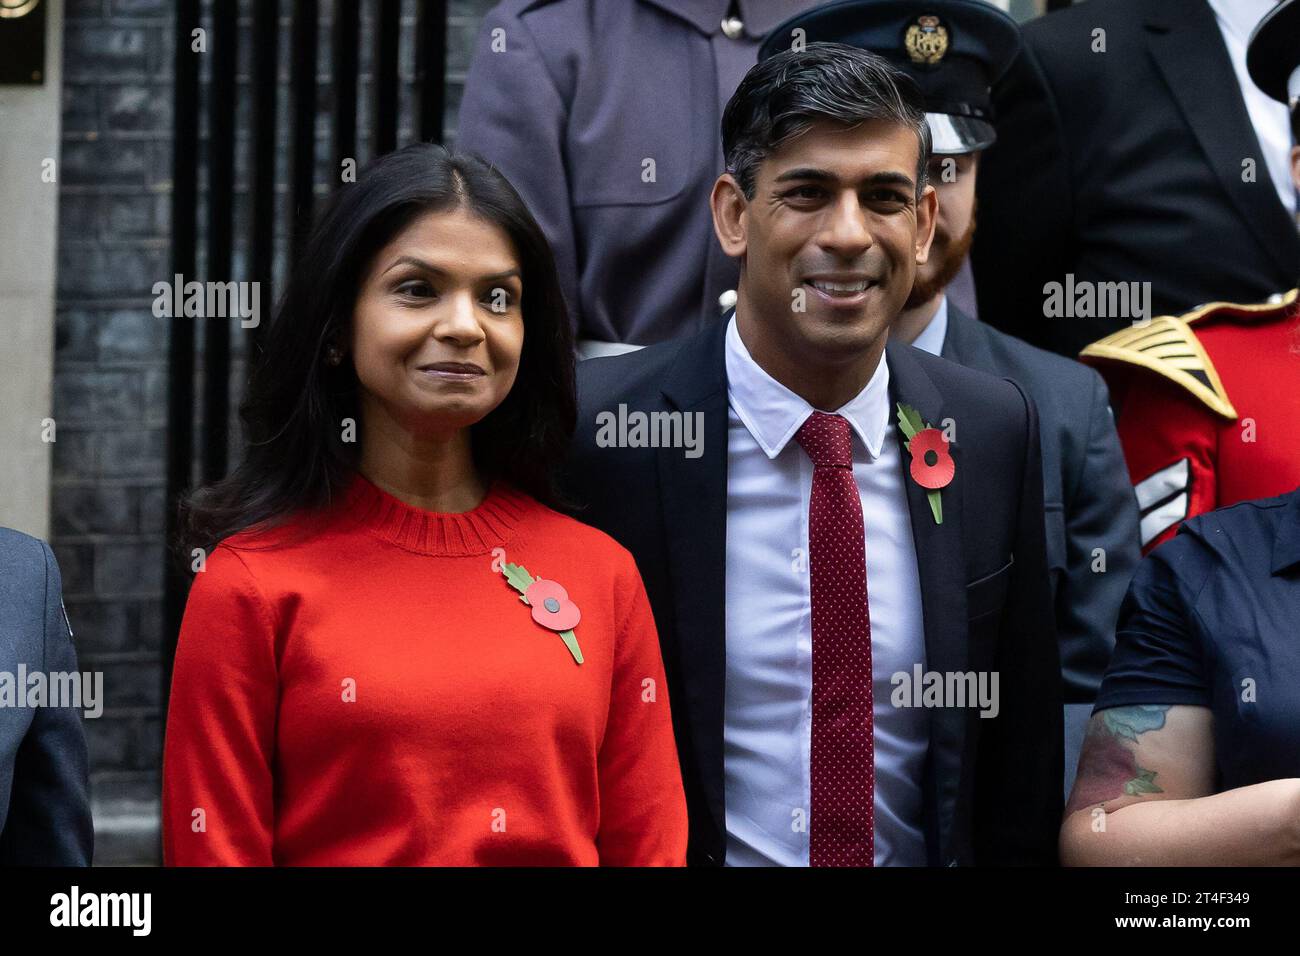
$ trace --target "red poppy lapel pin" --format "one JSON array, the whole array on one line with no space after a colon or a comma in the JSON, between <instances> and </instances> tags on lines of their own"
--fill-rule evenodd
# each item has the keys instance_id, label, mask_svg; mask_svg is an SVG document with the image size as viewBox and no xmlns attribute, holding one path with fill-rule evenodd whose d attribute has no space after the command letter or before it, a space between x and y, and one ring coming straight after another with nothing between
<instances>
[{"instance_id":1,"label":"red poppy lapel pin","mask_svg":"<svg viewBox=\"0 0 1300 956\"><path fill-rule=\"evenodd\" d=\"M911 455L910 474L914 481L927 490L927 495L936 525L942 524L942 504L940 490L950 483L955 473L955 463L951 455L948 440L940 430L922 422L920 415L915 409L900 402L897 406L897 414L900 430L908 440L903 444Z\"/></svg>"},{"instance_id":2,"label":"red poppy lapel pin","mask_svg":"<svg viewBox=\"0 0 1300 956\"><path fill-rule=\"evenodd\" d=\"M583 657L573 630L579 622L581 617L579 608L569 597L565 588L556 582L541 578L533 578L523 566L518 564L502 563L501 569L508 583L521 594L521 600L532 608L532 617L537 624L558 633L578 665L583 664Z\"/></svg>"}]
</instances>

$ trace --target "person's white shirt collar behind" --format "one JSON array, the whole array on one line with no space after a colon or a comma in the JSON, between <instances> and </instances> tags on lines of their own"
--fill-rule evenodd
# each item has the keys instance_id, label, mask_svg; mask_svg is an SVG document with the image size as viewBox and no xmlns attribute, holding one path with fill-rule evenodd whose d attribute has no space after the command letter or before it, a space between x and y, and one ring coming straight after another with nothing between
<instances>
[{"instance_id":1,"label":"person's white shirt collar behind","mask_svg":"<svg viewBox=\"0 0 1300 956\"><path fill-rule=\"evenodd\" d=\"M725 357L729 396L732 406L758 444L769 458L775 459L814 410L808 402L771 376L753 359L739 334L734 312L726 332ZM879 363L868 383L855 397L833 413L846 417L872 459L879 457L887 426L889 413L888 368L883 351Z\"/></svg>"},{"instance_id":2,"label":"person's white shirt collar behind","mask_svg":"<svg viewBox=\"0 0 1300 956\"><path fill-rule=\"evenodd\" d=\"M1264 153L1264 159L1279 198L1288 213L1294 216L1297 211L1297 195L1290 173L1290 150L1292 143L1287 106L1271 98L1256 86L1250 77L1246 62L1248 40L1256 25L1275 5L1275 0L1207 0L1213 10L1238 81L1249 118Z\"/></svg>"},{"instance_id":3,"label":"person's white shirt collar behind","mask_svg":"<svg viewBox=\"0 0 1300 956\"><path fill-rule=\"evenodd\" d=\"M946 294L941 296L940 302L935 316L911 344L916 348L937 356L941 354L945 342L948 323L948 303Z\"/></svg>"}]
</instances>

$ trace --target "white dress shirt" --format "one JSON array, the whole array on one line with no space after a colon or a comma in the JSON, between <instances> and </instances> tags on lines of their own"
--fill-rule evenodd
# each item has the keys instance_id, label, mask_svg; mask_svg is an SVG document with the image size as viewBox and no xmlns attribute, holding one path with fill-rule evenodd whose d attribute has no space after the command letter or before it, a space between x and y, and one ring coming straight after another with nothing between
<instances>
[{"instance_id":1,"label":"white dress shirt","mask_svg":"<svg viewBox=\"0 0 1300 956\"><path fill-rule=\"evenodd\" d=\"M1246 63L1247 42L1255 26L1276 4L1276 0L1209 0L1232 62L1252 124L1264 153L1263 159L1281 201L1292 218L1296 213L1296 190L1290 175L1290 152L1292 144L1287 106L1262 93L1250 77Z\"/></svg>"},{"instance_id":2,"label":"white dress shirt","mask_svg":"<svg viewBox=\"0 0 1300 956\"><path fill-rule=\"evenodd\" d=\"M915 347L936 356L940 355L945 341L948 322L948 303L946 294L941 297L939 306L934 317L911 344Z\"/></svg>"},{"instance_id":3,"label":"white dress shirt","mask_svg":"<svg viewBox=\"0 0 1300 956\"><path fill-rule=\"evenodd\" d=\"M726 578L726 670L724 738L727 865L809 865L812 654L808 521L813 464L793 435L815 409L760 368L742 341L733 315L726 333L725 356L729 399ZM872 650L875 772L874 859L877 865L926 865L926 851L922 825L922 772L928 745L928 717L923 709L892 707L890 676L924 662L924 635L918 571L888 385L889 371L884 357L863 391L836 412L851 422L854 474L863 507Z\"/></svg>"}]
</instances>

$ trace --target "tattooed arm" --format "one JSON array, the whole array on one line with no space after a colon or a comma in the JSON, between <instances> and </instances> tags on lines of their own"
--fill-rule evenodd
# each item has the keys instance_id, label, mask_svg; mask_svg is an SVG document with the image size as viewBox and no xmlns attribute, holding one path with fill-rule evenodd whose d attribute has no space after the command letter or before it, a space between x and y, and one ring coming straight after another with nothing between
<instances>
[{"instance_id":1,"label":"tattooed arm","mask_svg":"<svg viewBox=\"0 0 1300 956\"><path fill-rule=\"evenodd\" d=\"M1207 707L1179 705L1134 705L1104 709L1093 715L1081 753L1078 773L1065 814L1059 843L1063 865L1164 865L1175 866L1300 865L1300 779L1280 779L1214 794L1214 750L1211 712Z\"/></svg>"}]
</instances>

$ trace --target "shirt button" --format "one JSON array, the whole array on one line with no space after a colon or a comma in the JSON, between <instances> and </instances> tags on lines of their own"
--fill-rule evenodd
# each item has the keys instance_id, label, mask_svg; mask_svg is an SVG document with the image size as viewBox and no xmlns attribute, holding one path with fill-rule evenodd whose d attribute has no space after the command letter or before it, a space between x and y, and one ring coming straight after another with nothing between
<instances>
[{"instance_id":1,"label":"shirt button","mask_svg":"<svg viewBox=\"0 0 1300 956\"><path fill-rule=\"evenodd\" d=\"M723 33L728 39L735 40L741 37L743 33L744 27L743 21L738 17L726 17L721 22L720 26Z\"/></svg>"}]
</instances>

